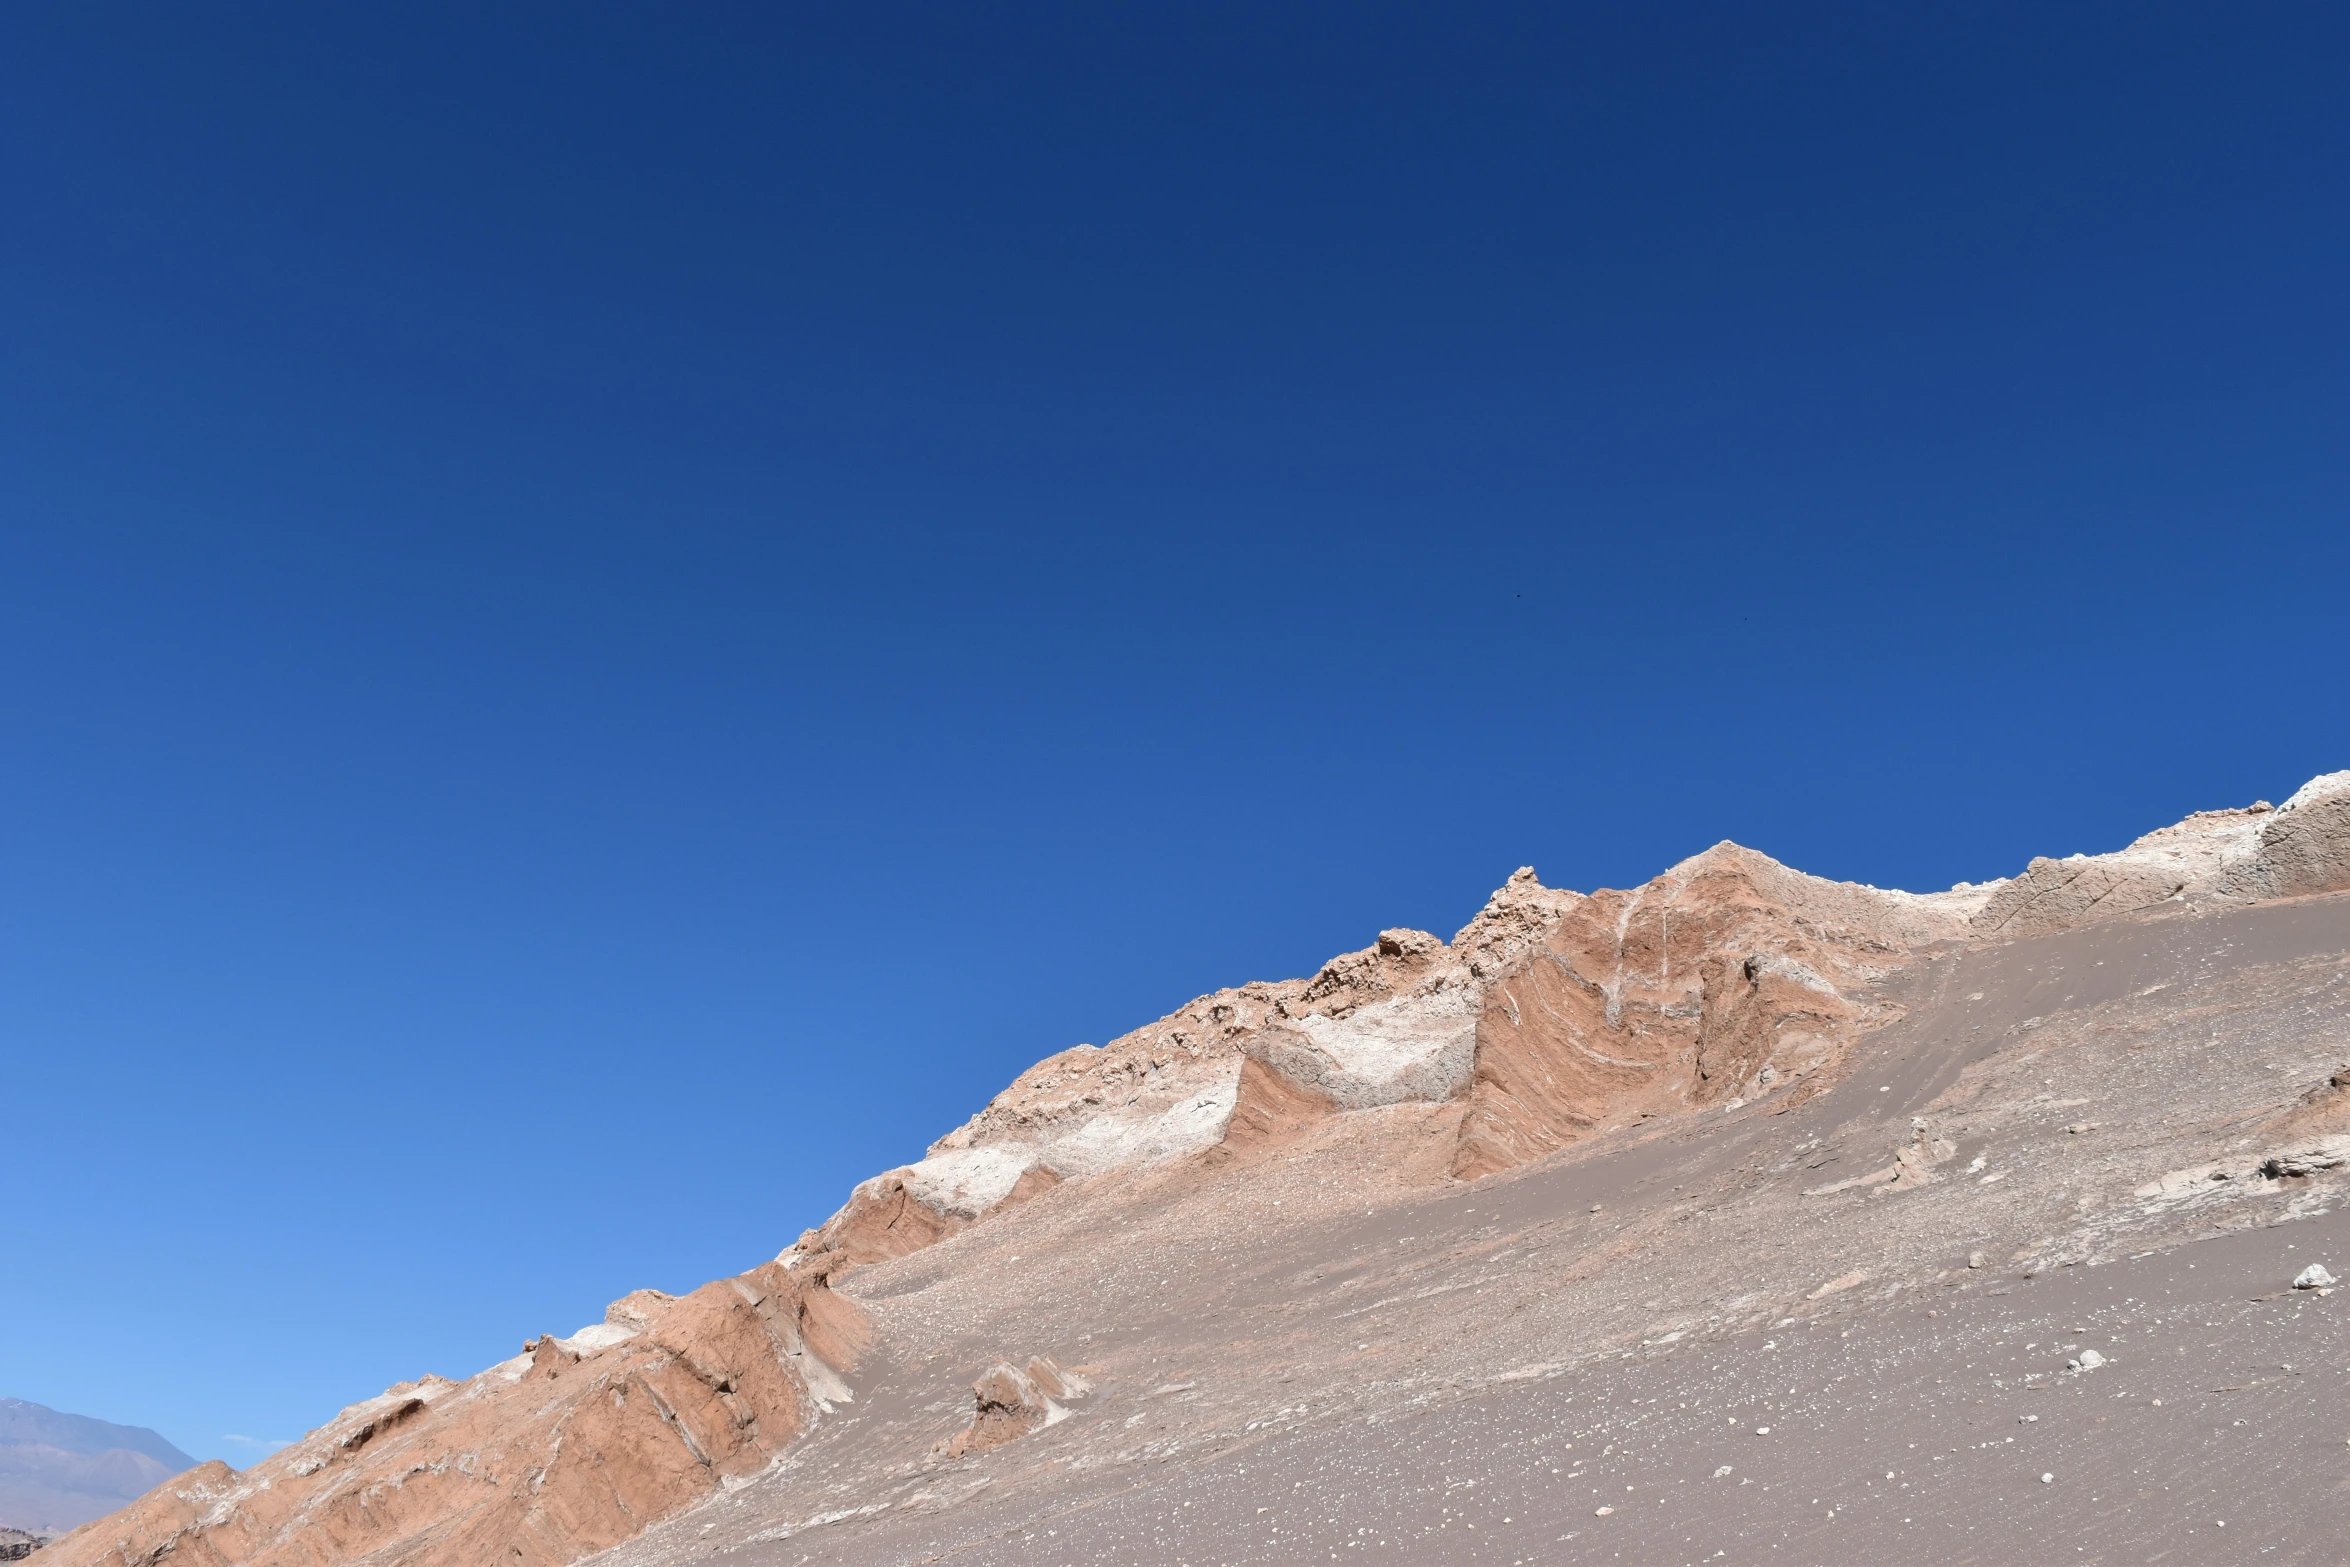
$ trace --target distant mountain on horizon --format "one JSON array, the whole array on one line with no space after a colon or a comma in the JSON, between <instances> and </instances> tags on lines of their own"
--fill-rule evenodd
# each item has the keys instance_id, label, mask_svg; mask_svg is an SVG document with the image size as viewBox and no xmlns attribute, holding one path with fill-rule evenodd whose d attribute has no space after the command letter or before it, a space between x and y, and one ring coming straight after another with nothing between
<instances>
[{"instance_id":1,"label":"distant mountain on horizon","mask_svg":"<svg viewBox=\"0 0 2350 1567\"><path fill-rule=\"evenodd\" d=\"M165 1480L195 1467L197 1461L151 1429L121 1425L12 1398L0 1398L0 1524L21 1529L63 1531L111 1513Z\"/></svg>"}]
</instances>

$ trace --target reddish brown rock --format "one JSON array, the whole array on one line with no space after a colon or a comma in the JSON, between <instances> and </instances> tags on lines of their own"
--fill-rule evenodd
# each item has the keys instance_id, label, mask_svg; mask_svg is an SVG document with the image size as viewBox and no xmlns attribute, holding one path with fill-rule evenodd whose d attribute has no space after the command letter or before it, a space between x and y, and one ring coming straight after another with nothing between
<instances>
[{"instance_id":1,"label":"reddish brown rock","mask_svg":"<svg viewBox=\"0 0 2350 1567\"><path fill-rule=\"evenodd\" d=\"M1068 1413L1067 1405L1084 1398L1092 1389L1085 1379L1063 1369L1047 1357L1032 1357L1023 1368L1004 1361L991 1366L972 1386L975 1408L971 1423L939 1446L939 1456L952 1460L985 1453L1060 1420Z\"/></svg>"},{"instance_id":2,"label":"reddish brown rock","mask_svg":"<svg viewBox=\"0 0 2350 1567\"><path fill-rule=\"evenodd\" d=\"M1872 992L1920 950L1962 937L1972 902L1964 893L1920 897L1806 877L1750 850L1724 843L1630 892L1605 891L1577 900L1546 928L1532 929L1497 971L1478 1020L1476 1060L1454 1171L1465 1178L1489 1174L1550 1152L1614 1118L1765 1094L1837 1065L1863 1029L1894 1014Z\"/></svg>"},{"instance_id":3,"label":"reddish brown rock","mask_svg":"<svg viewBox=\"0 0 2350 1567\"><path fill-rule=\"evenodd\" d=\"M1240 1065L1234 1105L1222 1139L1211 1153L1227 1159L1280 1145L1314 1122L1335 1113L1336 1106L1328 1099L1252 1058L1244 1058Z\"/></svg>"},{"instance_id":4,"label":"reddish brown rock","mask_svg":"<svg viewBox=\"0 0 2350 1567\"><path fill-rule=\"evenodd\" d=\"M858 1186L847 1204L821 1227L804 1234L794 1250L811 1263L844 1270L858 1265L905 1255L958 1232L969 1220L936 1207L914 1194L904 1177L893 1172Z\"/></svg>"},{"instance_id":5,"label":"reddish brown rock","mask_svg":"<svg viewBox=\"0 0 2350 1567\"><path fill-rule=\"evenodd\" d=\"M406 1567L554 1567L626 1538L729 1481L756 1473L842 1398L864 1336L863 1313L815 1278L771 1264L673 1300L645 1291L616 1304L606 1323L566 1341L542 1335L517 1358L460 1384L429 1377L367 1401L242 1475L214 1462L166 1484L123 1511L73 1533L43 1556L58 1567L151 1567L163 1561L200 1567L320 1567L360 1559Z\"/></svg>"}]
</instances>

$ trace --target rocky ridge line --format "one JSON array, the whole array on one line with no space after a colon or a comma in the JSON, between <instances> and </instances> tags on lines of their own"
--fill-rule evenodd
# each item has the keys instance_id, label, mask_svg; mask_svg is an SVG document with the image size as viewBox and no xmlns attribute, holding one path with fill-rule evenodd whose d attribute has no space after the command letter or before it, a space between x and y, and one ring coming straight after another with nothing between
<instances>
[{"instance_id":1,"label":"rocky ridge line","mask_svg":"<svg viewBox=\"0 0 2350 1567\"><path fill-rule=\"evenodd\" d=\"M863 1182L840 1212L768 1265L677 1299L642 1290L570 1340L536 1339L523 1354L460 1384L427 1377L362 1404L244 1475L208 1464L58 1544L57 1567L370 1562L558 1567L769 1468L817 1421L846 1400L867 1327L861 1310L829 1287L844 1270L921 1249L1056 1186L1121 1179L1173 1161L1242 1165L1330 1118L1412 1104L1448 1106L1450 1176L1473 1180L1633 1121L1777 1095L1798 1100L1832 1081L1862 1035L1901 1016L1898 981L1922 956L2095 922L2166 901L2254 901L2350 888L2350 771L2313 780L2282 806L2197 814L2108 855L2036 861L2018 878L1920 895L1812 878L1735 844L1716 845L1639 888L1578 895L1518 871L1450 941L1400 928L1300 979L1220 990L1102 1048L1082 1046L1039 1062L918 1162ZM978 1387L969 1450L1033 1430L1082 1389L1006 1361ZM1922 1135L1910 1164L1937 1163L1944 1151Z\"/></svg>"},{"instance_id":2,"label":"rocky ridge line","mask_svg":"<svg viewBox=\"0 0 2350 1567\"><path fill-rule=\"evenodd\" d=\"M1917 954L1942 944L2047 934L2173 900L2292 897L2350 886L2350 771L2315 778L2285 803L2195 814L2106 855L2034 860L2021 876L1922 895L1822 880L1725 841L1637 889L1584 894L1548 888L1522 867L1448 943L1420 930L1384 930L1374 945L1330 959L1311 979L1253 983L1212 993L1104 1047L1080 1046L1041 1061L917 1161L860 1183L843 1209L783 1254L788 1265L844 1268L909 1253L1052 1186L1193 1154L1253 1152L1323 1115L1410 1101L1466 1101L1452 1170L1469 1179L1540 1157L1610 1120L1783 1091L1839 1064L1857 1036L1898 1014L1881 987Z\"/></svg>"},{"instance_id":3,"label":"rocky ridge line","mask_svg":"<svg viewBox=\"0 0 2350 1567\"><path fill-rule=\"evenodd\" d=\"M155 1489L127 1508L67 1536L44 1557L60 1566L321 1567L355 1561L555 1567L620 1541L716 1490L760 1472L812 1424L852 1397L843 1375L854 1369L866 1338L864 1314L815 1275L770 1264L676 1297L645 1289L614 1303L603 1320L566 1339L542 1335L515 1357L460 1383L429 1375L347 1408L326 1425L241 1474L215 1459Z\"/></svg>"}]
</instances>

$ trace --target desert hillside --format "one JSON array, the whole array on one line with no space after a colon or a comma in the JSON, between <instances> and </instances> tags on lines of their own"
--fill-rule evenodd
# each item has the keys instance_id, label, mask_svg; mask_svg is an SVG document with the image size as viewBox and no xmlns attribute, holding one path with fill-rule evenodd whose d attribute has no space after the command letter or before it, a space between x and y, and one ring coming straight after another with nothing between
<instances>
[{"instance_id":1,"label":"desert hillside","mask_svg":"<svg viewBox=\"0 0 2350 1567\"><path fill-rule=\"evenodd\" d=\"M2006 877L1923 895L1820 880L1725 842L1630 890L1559 891L1520 869L1458 933L1390 929L1304 978L1216 990L1113 1042L1046 1057L911 1165L877 1174L772 1262L678 1298L640 1290L595 1325L456 1382L426 1377L355 1405L251 1471L204 1465L52 1548L56 1566L612 1563L1737 1560L2340 1559L2345 1346L2329 1278L2350 1262L2350 771L2315 779L2284 802L2200 813L2105 855L2035 860Z\"/></svg>"}]
</instances>

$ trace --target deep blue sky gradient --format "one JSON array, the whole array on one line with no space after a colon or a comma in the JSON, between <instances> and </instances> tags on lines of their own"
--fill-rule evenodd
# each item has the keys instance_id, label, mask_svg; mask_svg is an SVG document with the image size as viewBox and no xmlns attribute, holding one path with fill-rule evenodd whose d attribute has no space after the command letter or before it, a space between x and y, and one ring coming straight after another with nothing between
<instances>
[{"instance_id":1,"label":"deep blue sky gradient","mask_svg":"<svg viewBox=\"0 0 2350 1567\"><path fill-rule=\"evenodd\" d=\"M135 1424L234 1463L404 1376L468 1373L644 1284L678 1290L765 1258L1047 1052L1116 1035L1215 985L1301 973L1391 924L1451 932L1517 864L1571 887L1633 883L1726 836L1823 875L1924 888L1995 875L2350 765L2348 16L2336 7L1091 7L127 6L12 7L0 46L0 1040L11 1148L0 1203L0 1392Z\"/></svg>"}]
</instances>

